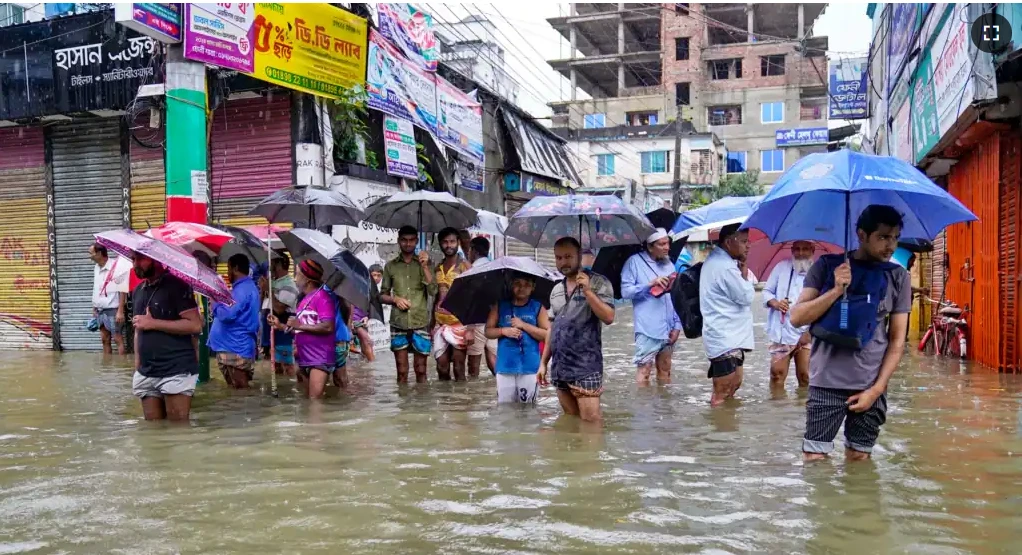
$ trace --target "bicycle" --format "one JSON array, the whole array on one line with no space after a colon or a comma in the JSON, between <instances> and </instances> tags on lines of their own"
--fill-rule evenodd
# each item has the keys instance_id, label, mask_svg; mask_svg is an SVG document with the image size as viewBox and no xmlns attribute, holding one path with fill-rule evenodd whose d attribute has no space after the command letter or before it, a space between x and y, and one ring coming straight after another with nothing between
<instances>
[{"instance_id":1,"label":"bicycle","mask_svg":"<svg viewBox=\"0 0 1022 555\"><path fill-rule=\"evenodd\" d=\"M967 324L965 314L969 311L967 306L962 308L951 302L936 301L928 297L923 297L929 302L939 307L931 322L929 327L919 343L918 350L928 355L953 356L963 359L967 357L968 346L967 337L965 331Z\"/></svg>"}]
</instances>

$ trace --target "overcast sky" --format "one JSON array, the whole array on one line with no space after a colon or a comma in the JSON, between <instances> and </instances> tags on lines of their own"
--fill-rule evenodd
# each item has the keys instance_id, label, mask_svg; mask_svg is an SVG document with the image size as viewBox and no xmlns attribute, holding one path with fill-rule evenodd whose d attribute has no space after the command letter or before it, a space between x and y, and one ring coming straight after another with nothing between
<instances>
[{"instance_id":1,"label":"overcast sky","mask_svg":"<svg viewBox=\"0 0 1022 555\"><path fill-rule=\"evenodd\" d=\"M486 15L498 28L497 39L505 45L505 59L508 72L520 85L518 104L535 116L548 116L550 112L546 102L570 98L569 82L547 64L548 60L568 57L568 43L547 23L546 19L568 14L568 3L503 2L499 4L431 4L423 7L434 14L437 23L452 22L469 15ZM867 3L854 4L830 4L817 21L815 31L816 36L828 36L830 49L844 57L850 52L867 53L871 34L871 23L866 14Z\"/></svg>"}]
</instances>

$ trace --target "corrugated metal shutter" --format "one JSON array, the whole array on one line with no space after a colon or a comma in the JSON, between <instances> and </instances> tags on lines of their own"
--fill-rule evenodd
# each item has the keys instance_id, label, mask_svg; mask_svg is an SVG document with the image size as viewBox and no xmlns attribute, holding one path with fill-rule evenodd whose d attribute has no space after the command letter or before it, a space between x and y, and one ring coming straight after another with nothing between
<instances>
[{"instance_id":1,"label":"corrugated metal shutter","mask_svg":"<svg viewBox=\"0 0 1022 555\"><path fill-rule=\"evenodd\" d=\"M0 211L5 217L0 218L0 349L52 349L52 319L50 305L50 288L48 276L49 254L47 238L46 185L43 130L37 127L0 128Z\"/></svg>"},{"instance_id":2,"label":"corrugated metal shutter","mask_svg":"<svg viewBox=\"0 0 1022 555\"><path fill-rule=\"evenodd\" d=\"M942 298L944 293L947 269L945 265L946 259L946 231L942 230L933 242L934 248L932 255L933 262L931 268L931 297L938 300Z\"/></svg>"},{"instance_id":3,"label":"corrugated metal shutter","mask_svg":"<svg viewBox=\"0 0 1022 555\"><path fill-rule=\"evenodd\" d=\"M290 94L283 91L266 97L230 101L214 112L210 144L211 177L210 185L212 200L215 207L220 201L244 197L264 197L277 190L292 185L292 160Z\"/></svg>"},{"instance_id":4,"label":"corrugated metal shutter","mask_svg":"<svg viewBox=\"0 0 1022 555\"><path fill-rule=\"evenodd\" d=\"M972 224L957 224L946 228L946 248L948 264L945 286L945 298L962 306L972 306L972 286L970 275L974 268L974 257ZM968 178L970 172L966 171L970 157L966 157L958 162L952 169L948 177L948 190L950 194L960 200L964 205L975 213L972 188Z\"/></svg>"},{"instance_id":5,"label":"corrugated metal shutter","mask_svg":"<svg viewBox=\"0 0 1022 555\"><path fill-rule=\"evenodd\" d=\"M166 222L166 205L164 148L145 148L132 139L130 149L131 196L130 202L131 220L132 229L143 231L151 227L157 227ZM156 142L162 139L162 128L158 135L147 138Z\"/></svg>"},{"instance_id":6,"label":"corrugated metal shutter","mask_svg":"<svg viewBox=\"0 0 1022 555\"><path fill-rule=\"evenodd\" d=\"M1019 156L1022 156L1022 142L1016 132L1003 134L1001 141L1000 216L1001 223L999 249L999 258L1001 282L1001 320L1003 324L1002 359L1005 371L1022 372L1022 312L1020 312L1019 299L1022 274L1018 258L1019 243L1022 233L1022 191L1020 191L1021 171Z\"/></svg>"},{"instance_id":7,"label":"corrugated metal shutter","mask_svg":"<svg viewBox=\"0 0 1022 555\"><path fill-rule=\"evenodd\" d=\"M91 314L91 302L94 263L88 258L88 248L94 241L94 233L122 227L122 170L120 124L119 119L104 119L51 127L56 237L60 346L63 350L100 350L99 336L86 330L85 325Z\"/></svg>"},{"instance_id":8,"label":"corrugated metal shutter","mask_svg":"<svg viewBox=\"0 0 1022 555\"><path fill-rule=\"evenodd\" d=\"M536 249L523 242L511 237L507 237L506 244L506 255L511 256L516 256L527 257L532 259L536 259ZM514 216L517 211L526 203L523 201L509 199L505 201L505 214L509 219Z\"/></svg>"}]
</instances>

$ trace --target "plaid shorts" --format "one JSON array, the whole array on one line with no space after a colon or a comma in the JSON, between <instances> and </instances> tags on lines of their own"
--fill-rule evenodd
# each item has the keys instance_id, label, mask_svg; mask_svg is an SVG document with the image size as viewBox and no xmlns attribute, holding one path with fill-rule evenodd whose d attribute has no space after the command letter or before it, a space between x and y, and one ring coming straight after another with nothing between
<instances>
[{"instance_id":1,"label":"plaid shorts","mask_svg":"<svg viewBox=\"0 0 1022 555\"><path fill-rule=\"evenodd\" d=\"M553 380L553 384L558 390L571 393L575 398L586 397L600 397L603 390L603 377L602 373L594 373L576 380Z\"/></svg>"},{"instance_id":2,"label":"plaid shorts","mask_svg":"<svg viewBox=\"0 0 1022 555\"><path fill-rule=\"evenodd\" d=\"M218 352L216 356L218 366L226 381L230 383L231 379L229 375L230 371L236 371L245 372L250 381L254 376L254 360L242 356L235 353Z\"/></svg>"}]
</instances>

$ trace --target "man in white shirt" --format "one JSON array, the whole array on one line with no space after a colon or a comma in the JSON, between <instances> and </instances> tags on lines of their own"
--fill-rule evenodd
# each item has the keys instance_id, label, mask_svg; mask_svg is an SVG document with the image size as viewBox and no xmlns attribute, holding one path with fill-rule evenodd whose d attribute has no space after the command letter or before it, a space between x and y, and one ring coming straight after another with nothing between
<instances>
[{"instance_id":1,"label":"man in white shirt","mask_svg":"<svg viewBox=\"0 0 1022 555\"><path fill-rule=\"evenodd\" d=\"M808 326L796 327L791 325L789 313L801 293L806 275L813 263L814 243L807 241L794 241L791 246L792 258L779 261L770 274L763 292L764 305L769 309L766 328L771 358L771 389L783 391L792 359L794 359L798 386L802 388L808 387L811 340L808 333Z\"/></svg>"},{"instance_id":2,"label":"man in white shirt","mask_svg":"<svg viewBox=\"0 0 1022 555\"><path fill-rule=\"evenodd\" d=\"M93 316L97 321L105 354L112 354L111 338L116 343L119 355L125 355L125 345L123 331L125 316L124 311L128 287L128 276L131 266L120 261L119 257L109 258L107 248L96 242L89 249L90 259L95 263L93 293L92 298Z\"/></svg>"},{"instance_id":3,"label":"man in white shirt","mask_svg":"<svg viewBox=\"0 0 1022 555\"><path fill-rule=\"evenodd\" d=\"M484 353L490 373L495 374L497 343L497 339L488 340L485 335L485 324L472 325L474 340L468 347L468 372L470 376L478 376L481 369L481 363ZM489 262L490 241L484 237L476 237L469 240L468 261L475 267Z\"/></svg>"},{"instance_id":4,"label":"man in white shirt","mask_svg":"<svg viewBox=\"0 0 1022 555\"><path fill-rule=\"evenodd\" d=\"M742 383L745 352L754 350L752 307L755 290L753 284L748 281L748 270L745 264L749 246L747 231L739 231L739 224L725 226L720 232L717 245L704 262L701 270L699 287L700 309L703 319L702 336L706 355L710 362L708 377L713 380L713 391L710 402L711 406L718 406L733 396Z\"/></svg>"}]
</instances>

